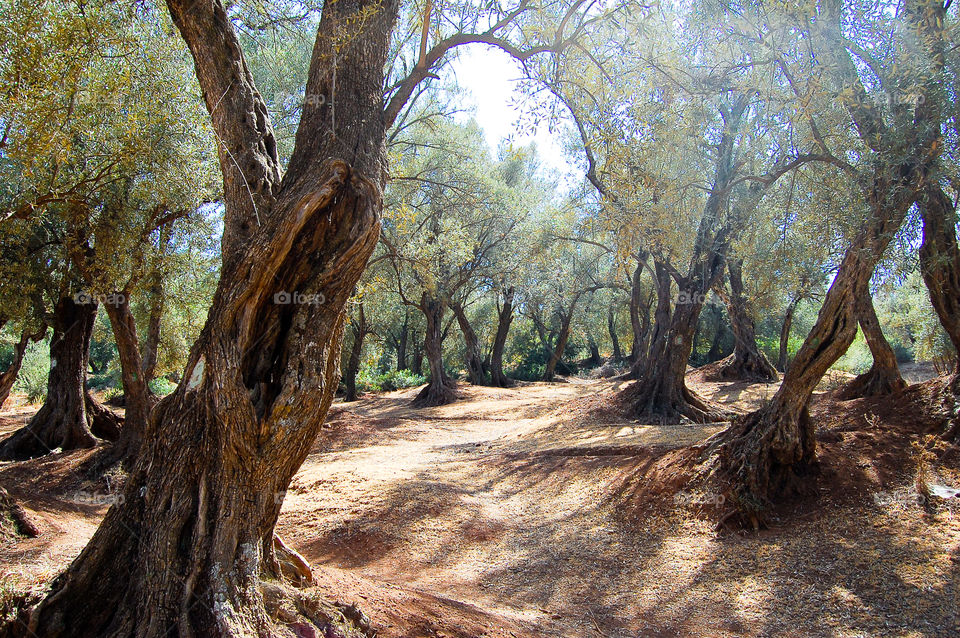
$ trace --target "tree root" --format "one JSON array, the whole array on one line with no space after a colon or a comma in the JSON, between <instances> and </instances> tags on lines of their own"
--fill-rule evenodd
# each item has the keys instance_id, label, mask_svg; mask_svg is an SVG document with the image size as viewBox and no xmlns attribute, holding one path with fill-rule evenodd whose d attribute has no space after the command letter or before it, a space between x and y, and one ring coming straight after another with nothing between
<instances>
[{"instance_id":1,"label":"tree root","mask_svg":"<svg viewBox=\"0 0 960 638\"><path fill-rule=\"evenodd\" d=\"M628 410L631 416L640 420L664 425L671 424L694 423L701 424L728 421L739 414L712 403L683 385L677 393L670 393L665 398L656 386L645 385L642 380L624 390L623 396L628 406Z\"/></svg>"},{"instance_id":2,"label":"tree root","mask_svg":"<svg viewBox=\"0 0 960 638\"><path fill-rule=\"evenodd\" d=\"M456 390L456 385L452 382L435 384L431 382L419 392L410 405L416 408L433 407L450 404L456 401L458 397Z\"/></svg>"},{"instance_id":3,"label":"tree root","mask_svg":"<svg viewBox=\"0 0 960 638\"><path fill-rule=\"evenodd\" d=\"M836 396L838 400L845 401L859 398L890 395L906 388L907 384L897 370L888 371L872 366L867 372L859 375L837 391Z\"/></svg>"},{"instance_id":4,"label":"tree root","mask_svg":"<svg viewBox=\"0 0 960 638\"><path fill-rule=\"evenodd\" d=\"M719 361L709 365L710 368L704 378L730 380L749 381L761 383L774 383L780 378L776 370L761 354L760 358L753 356L745 356L737 357L737 352Z\"/></svg>"},{"instance_id":5,"label":"tree root","mask_svg":"<svg viewBox=\"0 0 960 638\"><path fill-rule=\"evenodd\" d=\"M267 581L261 581L260 590L268 615L275 623L286 626L298 636L314 636L328 638L374 638L377 633L373 630L371 621L355 604L332 603L323 599L316 592L302 591L282 583Z\"/></svg>"},{"instance_id":6,"label":"tree root","mask_svg":"<svg viewBox=\"0 0 960 638\"><path fill-rule=\"evenodd\" d=\"M7 517L13 522L14 530L19 535L31 538L39 536L40 530L27 514L24 509L4 488L0 487L0 515Z\"/></svg>"}]
</instances>

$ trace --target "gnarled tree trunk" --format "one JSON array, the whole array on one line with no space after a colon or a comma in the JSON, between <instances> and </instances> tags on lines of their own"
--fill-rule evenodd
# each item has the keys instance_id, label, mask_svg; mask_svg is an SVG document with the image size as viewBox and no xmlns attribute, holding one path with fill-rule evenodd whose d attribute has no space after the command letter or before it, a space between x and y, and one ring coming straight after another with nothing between
<instances>
[{"instance_id":1,"label":"gnarled tree trunk","mask_svg":"<svg viewBox=\"0 0 960 638\"><path fill-rule=\"evenodd\" d=\"M442 346L444 335L442 324L446 305L441 301L429 298L425 292L420 307L426 320L426 326L423 349L430 369L430 378L427 385L420 391L411 404L416 407L428 407L448 404L456 400L456 394L455 383L447 375L443 365Z\"/></svg>"},{"instance_id":2,"label":"gnarled tree trunk","mask_svg":"<svg viewBox=\"0 0 960 638\"><path fill-rule=\"evenodd\" d=\"M204 327L190 353L181 385L154 408L139 456L127 480L121 503L113 505L85 550L52 585L49 595L30 614L27 631L47 637L274 636L293 634L290 618L269 607L261 572L276 572L274 529L287 485L311 449L338 385L345 305L377 241L385 171L383 97L384 68L398 3L345 0L324 4L307 82L301 121L286 175L281 179L275 140L265 106L255 88L225 7L217 0L207 4L169 0L173 20L189 45L220 147L225 209L222 275ZM341 31L361 17L344 42Z\"/></svg>"},{"instance_id":3,"label":"gnarled tree trunk","mask_svg":"<svg viewBox=\"0 0 960 638\"><path fill-rule=\"evenodd\" d=\"M498 323L491 356L490 368L491 384L496 387L506 388L512 386L512 381L505 374L503 370L503 357L510 326L513 320L513 312L514 288L512 286L503 291L503 300L498 313Z\"/></svg>"},{"instance_id":4,"label":"gnarled tree trunk","mask_svg":"<svg viewBox=\"0 0 960 638\"><path fill-rule=\"evenodd\" d=\"M857 303L858 322L863 332L873 358L871 368L865 373L859 375L839 391L837 395L839 399L844 400L872 396L880 396L894 393L906 387L906 383L900 373L895 353L883 334L869 291L864 290L859 293Z\"/></svg>"},{"instance_id":5,"label":"gnarled tree trunk","mask_svg":"<svg viewBox=\"0 0 960 638\"><path fill-rule=\"evenodd\" d=\"M14 358L7 370L0 374L0 406L1 408L7 399L18 376L28 345L32 342L36 342L42 339L45 335L48 327L44 324L40 329L33 331L29 328L24 328L18 341L14 348Z\"/></svg>"},{"instance_id":6,"label":"gnarled tree trunk","mask_svg":"<svg viewBox=\"0 0 960 638\"><path fill-rule=\"evenodd\" d=\"M724 378L769 383L778 380L777 372L757 346L755 324L749 312L746 298L743 292L742 269L742 260L728 260L728 272L730 287L729 294L721 282L714 288L726 306L735 342L734 351L731 355L717 364L718 374Z\"/></svg>"},{"instance_id":7,"label":"gnarled tree trunk","mask_svg":"<svg viewBox=\"0 0 960 638\"><path fill-rule=\"evenodd\" d=\"M554 380L557 368L560 363L569 338L571 323L575 307L578 299L574 299L569 308L565 313L561 308L560 315L561 322L560 328L555 345L551 350L542 379L549 382Z\"/></svg>"},{"instance_id":8,"label":"gnarled tree trunk","mask_svg":"<svg viewBox=\"0 0 960 638\"><path fill-rule=\"evenodd\" d=\"M919 201L923 224L923 237L919 253L921 270L933 307L956 352L960 355L960 249L956 234L957 216L954 204L938 185L931 184L927 186ZM956 371L960 374L960 360Z\"/></svg>"},{"instance_id":9,"label":"gnarled tree trunk","mask_svg":"<svg viewBox=\"0 0 960 638\"><path fill-rule=\"evenodd\" d=\"M467 317L462 304L455 303L451 306L464 338L465 346L465 363L470 383L474 385L488 385L487 376L484 369L484 365L479 340Z\"/></svg>"},{"instance_id":10,"label":"gnarled tree trunk","mask_svg":"<svg viewBox=\"0 0 960 638\"><path fill-rule=\"evenodd\" d=\"M58 448L65 450L93 447L97 442L91 431L85 404L85 377L91 337L97 313L97 303L84 297L79 304L71 295L64 295L59 299L54 312L52 337L50 345L50 369L47 386L47 394L43 405L26 426L17 431L0 444L0 459L7 460L23 459L45 455Z\"/></svg>"}]
</instances>

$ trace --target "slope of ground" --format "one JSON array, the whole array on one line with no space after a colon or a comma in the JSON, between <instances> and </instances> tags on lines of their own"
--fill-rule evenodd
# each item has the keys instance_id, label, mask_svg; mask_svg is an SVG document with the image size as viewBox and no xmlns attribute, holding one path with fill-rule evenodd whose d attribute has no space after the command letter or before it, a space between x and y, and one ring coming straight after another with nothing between
<instances>
[{"instance_id":1,"label":"slope of ground","mask_svg":"<svg viewBox=\"0 0 960 638\"><path fill-rule=\"evenodd\" d=\"M947 501L924 504L913 489L924 435L934 417L916 408L933 390L924 385L900 401L836 403L822 397L816 408L823 462L817 482L821 497L786 507L770 529L754 535L723 532L696 514L701 496L678 491L669 472L677 447L700 442L724 426L655 426L634 422L608 408L620 382L526 384L509 389L463 387L460 403L422 410L408 408L415 389L366 398L353 404L336 404L314 449L285 495L279 532L317 567L318 585L333 598L360 604L383 637L566 636L571 638L657 636L960 636L960 510ZM95 527L116 484L84 482L77 474L87 452L0 466L0 481L23 503L42 529L42 537L5 544L0 554L8 583L21 584L47 578L77 553ZM699 382L691 374L691 382L702 395L746 411L771 395L776 386ZM927 472L946 487L958 485L956 447L938 446ZM658 498L637 498L644 489Z\"/></svg>"}]
</instances>

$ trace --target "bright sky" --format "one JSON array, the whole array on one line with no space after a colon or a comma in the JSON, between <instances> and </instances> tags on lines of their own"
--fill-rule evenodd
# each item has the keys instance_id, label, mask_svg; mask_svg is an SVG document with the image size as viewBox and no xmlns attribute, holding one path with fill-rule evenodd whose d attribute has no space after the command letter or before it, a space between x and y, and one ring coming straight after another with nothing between
<instances>
[{"instance_id":1,"label":"bright sky","mask_svg":"<svg viewBox=\"0 0 960 638\"><path fill-rule=\"evenodd\" d=\"M541 123L535 134L517 133L516 124L522 112L522 94L516 90L516 80L522 77L522 72L516 61L498 49L481 45L471 45L462 48L459 57L453 62L452 67L459 85L469 92L465 102L476 106L475 118L484 131L488 144L496 151L502 139L510 137L515 145L526 145L535 140L545 170L557 171L559 184L563 190L582 179L583 170L579 165L580 159L567 157L560 142L548 130L546 123Z\"/></svg>"}]
</instances>

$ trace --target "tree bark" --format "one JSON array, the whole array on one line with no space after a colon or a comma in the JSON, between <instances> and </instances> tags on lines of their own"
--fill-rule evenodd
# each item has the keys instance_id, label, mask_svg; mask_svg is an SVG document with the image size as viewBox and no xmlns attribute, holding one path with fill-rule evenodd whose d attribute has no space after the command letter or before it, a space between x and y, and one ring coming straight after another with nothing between
<instances>
[{"instance_id":1,"label":"tree bark","mask_svg":"<svg viewBox=\"0 0 960 638\"><path fill-rule=\"evenodd\" d=\"M278 636L293 633L265 595L271 586L260 581L262 571L280 577L274 529L287 485L311 449L338 385L345 306L377 242L385 172L383 97L384 69L398 6L394 1L338 0L323 7L306 87L307 94L288 171L281 181L275 141L264 102L257 93L227 12L219 0L208 3L168 0L173 19L190 48L219 145L225 204L224 268L204 326L188 358L183 382L153 410L142 448L121 496L79 557L52 585L48 596L31 611L26 630L40 636L156 637L173 634L184 636ZM352 25L346 42L341 36L345 25Z\"/></svg>"},{"instance_id":2,"label":"tree bark","mask_svg":"<svg viewBox=\"0 0 960 638\"><path fill-rule=\"evenodd\" d=\"M423 340L417 340L416 331L412 331L411 338L414 343L414 348L411 367L411 372L417 375L422 375L423 365L423 354L424 350L423 345Z\"/></svg>"},{"instance_id":3,"label":"tree bark","mask_svg":"<svg viewBox=\"0 0 960 638\"><path fill-rule=\"evenodd\" d=\"M496 387L506 388L514 384L505 374L503 370L503 357L509 329L513 320L513 312L514 288L512 286L503 291L503 300L498 313L498 324L491 355L490 368L491 384Z\"/></svg>"},{"instance_id":4,"label":"tree bark","mask_svg":"<svg viewBox=\"0 0 960 638\"><path fill-rule=\"evenodd\" d=\"M123 427L115 444L112 456L129 464L137 455L140 449L150 413L156 403L156 398L150 390L143 372L144 367L135 320L130 308L129 292L125 290L112 293L104 304L108 316L110 320L121 363L121 377L125 402L125 411Z\"/></svg>"},{"instance_id":5,"label":"tree bark","mask_svg":"<svg viewBox=\"0 0 960 638\"><path fill-rule=\"evenodd\" d=\"M579 299L579 295L576 295L567 310L560 309L560 318L561 322L556 344L553 348L545 368L543 380L549 382L554 380L557 367L560 363L569 338L571 324L575 308Z\"/></svg>"},{"instance_id":6,"label":"tree bark","mask_svg":"<svg viewBox=\"0 0 960 638\"><path fill-rule=\"evenodd\" d=\"M923 237L919 253L922 276L927 287L932 305L956 352L960 355L960 249L956 234L957 216L954 204L938 185L932 184L927 186L919 201L923 224ZM956 371L960 376L960 359Z\"/></svg>"},{"instance_id":7,"label":"tree bark","mask_svg":"<svg viewBox=\"0 0 960 638\"><path fill-rule=\"evenodd\" d=\"M407 348L409 332L409 319L408 310L405 306L404 315L404 319L400 334L397 340L397 370L399 371L408 369L407 356Z\"/></svg>"},{"instance_id":8,"label":"tree bark","mask_svg":"<svg viewBox=\"0 0 960 638\"><path fill-rule=\"evenodd\" d=\"M483 386L489 384L484 367L479 340L461 304L455 303L451 306L464 338L465 346L465 363L470 384Z\"/></svg>"},{"instance_id":9,"label":"tree bark","mask_svg":"<svg viewBox=\"0 0 960 638\"><path fill-rule=\"evenodd\" d=\"M53 333L50 345L50 371L48 376L47 395L43 405L27 425L14 433L0 445L0 460L18 460L45 455L58 448L65 450L93 447L97 442L90 429L85 404L85 377L91 337L97 313L97 303L85 298L86 303L77 303L71 295L64 295L58 301L53 316Z\"/></svg>"},{"instance_id":10,"label":"tree bark","mask_svg":"<svg viewBox=\"0 0 960 638\"><path fill-rule=\"evenodd\" d=\"M48 327L44 324L41 328L33 332L29 328L25 327L22 332L19 341L14 347L14 358L7 370L0 374L0 409L7 399L18 376L28 345L32 342L40 341L45 335Z\"/></svg>"},{"instance_id":11,"label":"tree bark","mask_svg":"<svg viewBox=\"0 0 960 638\"><path fill-rule=\"evenodd\" d=\"M442 323L446 305L441 301L430 299L425 292L420 306L426 320L426 327L424 339L424 351L430 370L430 378L428 383L415 398L412 404L415 407L430 407L448 404L456 400L455 383L447 375L443 365L442 344L444 337Z\"/></svg>"},{"instance_id":12,"label":"tree bark","mask_svg":"<svg viewBox=\"0 0 960 638\"><path fill-rule=\"evenodd\" d=\"M160 263L156 263L150 273L145 289L149 310L146 334L142 346L141 354L144 380L148 387L150 382L155 378L156 368L158 362L159 348L161 333L162 318L165 306L164 289L164 273ZM172 231L171 224L166 224L160 230L159 250L162 258L165 254L171 239Z\"/></svg>"},{"instance_id":13,"label":"tree bark","mask_svg":"<svg viewBox=\"0 0 960 638\"><path fill-rule=\"evenodd\" d=\"M633 339L631 347L631 364L636 365L644 355L646 348L645 338L649 327L649 309L641 316L641 304L642 294L641 283L643 268L643 262L638 262L631 278L631 294L629 304L629 312Z\"/></svg>"},{"instance_id":14,"label":"tree bark","mask_svg":"<svg viewBox=\"0 0 960 638\"><path fill-rule=\"evenodd\" d=\"M775 369L757 346L755 325L748 309L748 304L743 292L742 269L742 260L728 260L728 272L730 287L729 294L721 281L715 288L727 309L735 342L734 351L730 356L720 362L717 366L718 375L723 378L769 383L777 381L779 377Z\"/></svg>"},{"instance_id":15,"label":"tree bark","mask_svg":"<svg viewBox=\"0 0 960 638\"><path fill-rule=\"evenodd\" d=\"M860 292L857 301L858 322L863 332L873 358L872 365L868 372L859 375L839 391L837 396L841 401L864 397L888 395L903 389L907 386L900 373L895 353L883 334L868 288Z\"/></svg>"},{"instance_id":16,"label":"tree bark","mask_svg":"<svg viewBox=\"0 0 960 638\"><path fill-rule=\"evenodd\" d=\"M794 313L800 298L795 297L789 303L785 311L780 333L778 360L777 368L782 372L786 372L788 360L788 351L789 339Z\"/></svg>"},{"instance_id":17,"label":"tree bark","mask_svg":"<svg viewBox=\"0 0 960 638\"><path fill-rule=\"evenodd\" d=\"M608 333L611 339L612 351L612 357L614 361L621 361L623 357L617 331L613 306L611 305L608 309L607 323Z\"/></svg>"}]
</instances>

